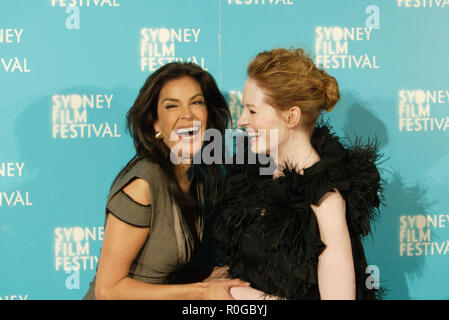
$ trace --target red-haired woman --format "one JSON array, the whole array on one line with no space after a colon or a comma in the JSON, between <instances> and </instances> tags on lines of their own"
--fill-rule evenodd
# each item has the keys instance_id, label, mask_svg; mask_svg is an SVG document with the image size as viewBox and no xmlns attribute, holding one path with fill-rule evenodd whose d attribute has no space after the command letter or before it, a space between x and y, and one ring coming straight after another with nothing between
<instances>
[{"instance_id":1,"label":"red-haired woman","mask_svg":"<svg viewBox=\"0 0 449 320\"><path fill-rule=\"evenodd\" d=\"M228 184L221 207L221 215L215 230L215 236L219 243L230 275L251 282L251 288L231 288L234 297L247 299L274 297L286 299L379 299L378 286L365 285L369 276L366 272L367 264L361 239L370 232L370 219L379 207L380 178L376 165L378 155L375 145L356 145L344 147L339 140L325 124L316 124L320 114L333 109L340 97L337 81L325 71L317 68L311 58L301 49L276 49L258 54L248 67L248 77L243 90L243 112L237 124L246 129L251 151L257 154L278 155L274 158L278 169L271 175L260 175L260 164L234 165L227 168Z\"/></svg>"}]
</instances>

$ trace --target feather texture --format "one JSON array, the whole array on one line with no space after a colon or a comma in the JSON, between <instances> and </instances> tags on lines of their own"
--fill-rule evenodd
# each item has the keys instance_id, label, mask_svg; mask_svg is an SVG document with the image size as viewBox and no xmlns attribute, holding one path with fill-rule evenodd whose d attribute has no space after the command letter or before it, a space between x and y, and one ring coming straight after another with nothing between
<instances>
[{"instance_id":1,"label":"feather texture","mask_svg":"<svg viewBox=\"0 0 449 320\"><path fill-rule=\"evenodd\" d=\"M276 179L259 174L260 164L231 165L227 167L227 181L222 201L220 205L220 215L214 229L214 236L225 258L222 262L229 265L230 274L252 283L252 286L269 294L288 299L319 299L317 267L318 257L325 247L320 237L316 218L311 208L311 204L317 204L323 195L335 188L339 190L346 202L348 227L350 232L356 275L356 299L372 299L381 298L382 290L370 290L365 286L367 264L362 244L360 239L370 233L371 222L380 205L381 180L376 164L380 159L375 142L363 145L359 140L345 147L325 123L315 127L311 140L313 146L320 156L320 161L305 170L302 176L292 165L287 165L282 175Z\"/></svg>"}]
</instances>

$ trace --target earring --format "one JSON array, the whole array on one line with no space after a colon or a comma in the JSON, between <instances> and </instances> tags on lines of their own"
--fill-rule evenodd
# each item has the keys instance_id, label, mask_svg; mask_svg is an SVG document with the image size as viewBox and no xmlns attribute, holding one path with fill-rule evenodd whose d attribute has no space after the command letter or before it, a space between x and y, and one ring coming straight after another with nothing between
<instances>
[{"instance_id":1,"label":"earring","mask_svg":"<svg viewBox=\"0 0 449 320\"><path fill-rule=\"evenodd\" d=\"M159 132L155 135L156 139L162 139L162 134L163 133Z\"/></svg>"}]
</instances>

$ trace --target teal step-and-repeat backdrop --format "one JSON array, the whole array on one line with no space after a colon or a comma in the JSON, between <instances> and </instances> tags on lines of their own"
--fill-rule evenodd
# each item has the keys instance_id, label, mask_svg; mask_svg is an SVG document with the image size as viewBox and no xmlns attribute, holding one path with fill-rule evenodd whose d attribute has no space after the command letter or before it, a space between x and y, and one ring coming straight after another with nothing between
<instances>
[{"instance_id":1,"label":"teal step-and-repeat backdrop","mask_svg":"<svg viewBox=\"0 0 449 320\"><path fill-rule=\"evenodd\" d=\"M387 299L449 299L449 40L449 0L58 0L0 0L0 299L79 299L84 295L94 274L104 233L104 207L108 190L118 170L124 166L133 154L132 142L125 130L125 117L146 77L160 66L171 61L193 61L212 73L228 101L234 120L238 119L247 64L259 51L279 47L304 47L339 81L342 99L328 117L337 133L353 139L357 136L367 139L376 136L387 161L382 164L382 175L386 182L384 193L385 203L372 235L365 240L368 262L378 273L381 284L388 289Z\"/></svg>"}]
</instances>

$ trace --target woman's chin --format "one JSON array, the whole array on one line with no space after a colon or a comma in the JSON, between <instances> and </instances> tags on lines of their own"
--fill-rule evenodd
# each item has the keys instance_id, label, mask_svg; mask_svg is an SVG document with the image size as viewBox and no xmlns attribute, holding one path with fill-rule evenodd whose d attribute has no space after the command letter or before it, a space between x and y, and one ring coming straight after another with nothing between
<instances>
[{"instance_id":1,"label":"woman's chin","mask_svg":"<svg viewBox=\"0 0 449 320\"><path fill-rule=\"evenodd\" d=\"M176 149L178 149L178 153L179 155L192 156L201 150L203 142L201 139L184 139L180 141L176 144Z\"/></svg>"},{"instance_id":2,"label":"woman's chin","mask_svg":"<svg viewBox=\"0 0 449 320\"><path fill-rule=\"evenodd\" d=\"M263 154L261 153L265 154L266 153L266 149L265 146L261 145L256 144L258 143L253 143L250 148L252 153L259 154Z\"/></svg>"}]
</instances>

